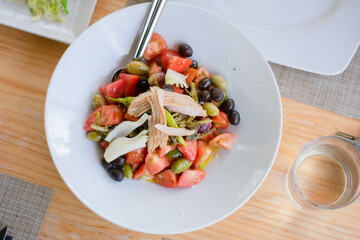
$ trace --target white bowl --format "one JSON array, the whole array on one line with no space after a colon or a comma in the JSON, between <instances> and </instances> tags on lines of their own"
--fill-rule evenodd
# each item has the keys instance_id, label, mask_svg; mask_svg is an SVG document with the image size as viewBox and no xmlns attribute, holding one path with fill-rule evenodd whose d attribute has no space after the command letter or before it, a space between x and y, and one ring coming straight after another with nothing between
<instances>
[{"instance_id":1,"label":"white bowl","mask_svg":"<svg viewBox=\"0 0 360 240\"><path fill-rule=\"evenodd\" d=\"M218 73L223 75L229 80L228 96L235 100L237 110L241 113L242 119L238 126L232 126L227 130L236 134L236 141L232 151L220 150L218 154L206 168L208 174L204 180L194 187L182 189L171 189L145 182L126 180L120 183L112 180L99 163L103 150L96 144L87 139L83 126L91 111L91 100L93 95L98 92L98 87L110 81L113 72L127 56L149 5L141 4L118 11L100 20L84 32L68 49L59 62L52 77L47 95L45 110L45 118L46 134L50 151L58 171L70 189L88 208L109 221L129 229L142 232L158 234L174 234L196 230L210 225L219 221L238 209L252 196L268 174L276 155L281 135L282 121L281 101L276 81L268 64L254 45L230 23L212 13L189 5L168 3L165 8L156 29L166 40L170 48L175 48L177 43L185 42L191 45L194 51L193 57L206 67L213 74Z\"/></svg>"}]
</instances>

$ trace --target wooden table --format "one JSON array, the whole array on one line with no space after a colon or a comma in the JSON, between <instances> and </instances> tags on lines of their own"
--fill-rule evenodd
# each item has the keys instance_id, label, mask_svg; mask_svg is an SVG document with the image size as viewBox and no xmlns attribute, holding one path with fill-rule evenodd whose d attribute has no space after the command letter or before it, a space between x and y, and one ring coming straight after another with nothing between
<instances>
[{"instance_id":1,"label":"wooden table","mask_svg":"<svg viewBox=\"0 0 360 240\"><path fill-rule=\"evenodd\" d=\"M360 121L355 120L283 98L282 100L284 119L282 140L275 164L266 180L253 197L238 211L218 223L204 229L184 234L164 236L139 233L122 228L108 222L86 208L68 189L58 173L52 160L47 146L44 127L44 107L47 88L53 71L58 61L68 46L64 44L0 25L0 171L36 183L53 188L55 192L44 222L39 238L44 239L168 239L176 240L187 239L360 239L360 199L345 209L307 213L299 210L290 202L285 185L286 172L300 149L306 142L317 137L331 135L340 130L355 135L360 135ZM126 0L99 0L93 16L92 23L106 15L125 6Z\"/></svg>"}]
</instances>

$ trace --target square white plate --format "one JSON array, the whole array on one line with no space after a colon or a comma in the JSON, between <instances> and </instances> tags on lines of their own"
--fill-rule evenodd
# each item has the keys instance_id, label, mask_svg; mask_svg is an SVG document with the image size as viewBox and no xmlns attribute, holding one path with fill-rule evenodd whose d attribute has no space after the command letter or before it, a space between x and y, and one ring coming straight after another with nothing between
<instances>
[{"instance_id":1,"label":"square white plate","mask_svg":"<svg viewBox=\"0 0 360 240\"><path fill-rule=\"evenodd\" d=\"M184 2L205 8L225 18L234 24L253 41L263 54L268 61L310 72L326 75L335 75L344 71L350 62L360 43L360 0L250 0L199 0L195 1L191 0L171 0L177 2Z\"/></svg>"},{"instance_id":2,"label":"square white plate","mask_svg":"<svg viewBox=\"0 0 360 240\"><path fill-rule=\"evenodd\" d=\"M69 0L68 3L69 14L63 16L63 22L49 21L44 19L35 22L31 20L31 15L26 1L20 1L22 2L0 0L0 24L3 24L12 27L38 35L49 38L66 43L72 43L80 34L83 31L88 27L97 1L95 0Z\"/></svg>"}]
</instances>

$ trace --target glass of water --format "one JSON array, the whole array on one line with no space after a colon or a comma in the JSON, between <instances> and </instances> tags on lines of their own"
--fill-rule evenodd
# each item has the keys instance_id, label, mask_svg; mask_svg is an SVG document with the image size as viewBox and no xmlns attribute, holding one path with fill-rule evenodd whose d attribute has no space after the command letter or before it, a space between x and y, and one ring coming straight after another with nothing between
<instances>
[{"instance_id":1,"label":"glass of water","mask_svg":"<svg viewBox=\"0 0 360 240\"><path fill-rule=\"evenodd\" d=\"M300 151L296 157L294 165L289 170L287 177L287 184L288 192L293 202L299 207L306 209L337 209L347 206L358 198L360 194L360 139L340 132L334 136L317 138L307 143Z\"/></svg>"}]
</instances>

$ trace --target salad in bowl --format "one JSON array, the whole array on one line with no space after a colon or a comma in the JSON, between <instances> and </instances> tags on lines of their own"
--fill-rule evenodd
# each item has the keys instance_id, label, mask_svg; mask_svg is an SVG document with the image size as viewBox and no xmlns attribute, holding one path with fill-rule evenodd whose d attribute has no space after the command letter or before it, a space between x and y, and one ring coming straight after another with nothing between
<instances>
[{"instance_id":1,"label":"salad in bowl","mask_svg":"<svg viewBox=\"0 0 360 240\"><path fill-rule=\"evenodd\" d=\"M226 78L220 75L211 75L204 66L199 66L198 62L190 58L193 53L191 46L185 43L179 44L177 51L169 49L165 40L160 34L154 33L147 47L143 57L132 61L123 69L119 69L113 77L111 82L99 87L100 92L94 95L91 105L94 110L85 123L84 129L87 133L88 139L99 143L104 149L104 154L100 163L113 179L121 182L125 177L129 179L151 181L168 188L189 187L202 181L206 175L204 168L215 155L218 148L231 149L234 143L235 135L231 133L222 133L230 124L238 125L240 121L240 115L235 109L235 101L227 96L226 92L228 84Z\"/></svg>"}]
</instances>

